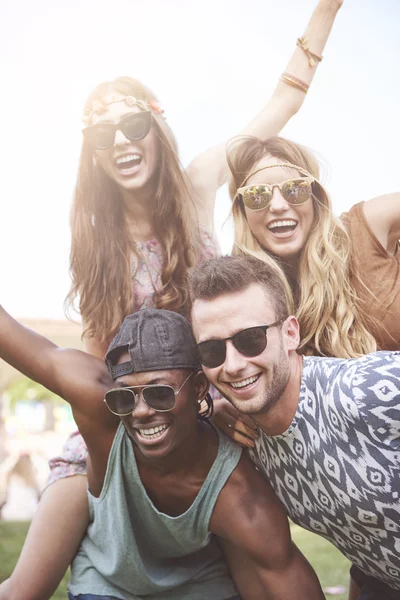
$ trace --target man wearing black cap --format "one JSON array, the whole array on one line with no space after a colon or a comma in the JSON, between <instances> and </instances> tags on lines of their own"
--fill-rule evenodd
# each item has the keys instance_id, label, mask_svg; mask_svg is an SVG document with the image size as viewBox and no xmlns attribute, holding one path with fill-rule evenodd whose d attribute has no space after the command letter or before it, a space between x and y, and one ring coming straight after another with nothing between
<instances>
[{"instance_id":1,"label":"man wearing black cap","mask_svg":"<svg viewBox=\"0 0 400 600\"><path fill-rule=\"evenodd\" d=\"M311 600L324 598L314 572L291 541L286 515L270 488L241 453L240 449L198 416L200 402L207 396L208 384L199 365L189 324L181 315L167 311L144 309L126 318L106 355L107 369L99 359L78 350L62 350L46 339L25 328L0 309L0 356L18 369L70 402L75 419L89 449L88 473L91 522L72 566L70 598L92 599L108 597L133 600L138 598L179 600L184 598L220 600L238 598L257 600L268 598ZM211 533L216 534L225 552L236 587L231 579L216 539Z\"/></svg>"}]
</instances>

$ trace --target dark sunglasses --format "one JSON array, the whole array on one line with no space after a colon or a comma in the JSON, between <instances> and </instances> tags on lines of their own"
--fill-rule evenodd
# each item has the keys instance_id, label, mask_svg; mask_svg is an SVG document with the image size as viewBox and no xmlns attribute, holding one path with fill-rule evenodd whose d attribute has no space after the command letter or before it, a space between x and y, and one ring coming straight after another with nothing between
<instances>
[{"instance_id":1,"label":"dark sunglasses","mask_svg":"<svg viewBox=\"0 0 400 600\"><path fill-rule=\"evenodd\" d=\"M237 190L237 198L241 199L246 207L253 211L263 210L268 207L271 202L274 188L278 187L282 195L287 202L292 205L300 205L308 201L312 195L312 186L315 180L312 176L307 177L289 179L279 184L265 184L247 185Z\"/></svg>"},{"instance_id":2,"label":"dark sunglasses","mask_svg":"<svg viewBox=\"0 0 400 600\"><path fill-rule=\"evenodd\" d=\"M83 128L83 134L86 141L93 147L97 149L105 149L114 144L116 130L120 130L126 138L132 141L140 140L146 137L150 131L152 116L150 111L143 111L131 114L125 117L118 124L106 123L100 123Z\"/></svg>"},{"instance_id":3,"label":"dark sunglasses","mask_svg":"<svg viewBox=\"0 0 400 600\"><path fill-rule=\"evenodd\" d=\"M152 409L158 412L166 412L170 411L175 407L176 397L193 373L192 371L179 388L177 391L171 385L157 384L153 384L145 386L136 386L112 389L106 392L104 400L109 410L114 414L120 416L127 416L133 413L140 397L142 397L143 401Z\"/></svg>"},{"instance_id":4,"label":"dark sunglasses","mask_svg":"<svg viewBox=\"0 0 400 600\"><path fill-rule=\"evenodd\" d=\"M222 339L213 339L204 341L197 344L197 349L200 361L202 365L208 368L214 368L223 364L226 359L226 342L230 339L236 349L245 356L250 357L254 357L262 353L265 349L267 345L267 330L284 322L285 318L268 325L258 326L247 328L240 331L233 336Z\"/></svg>"}]
</instances>

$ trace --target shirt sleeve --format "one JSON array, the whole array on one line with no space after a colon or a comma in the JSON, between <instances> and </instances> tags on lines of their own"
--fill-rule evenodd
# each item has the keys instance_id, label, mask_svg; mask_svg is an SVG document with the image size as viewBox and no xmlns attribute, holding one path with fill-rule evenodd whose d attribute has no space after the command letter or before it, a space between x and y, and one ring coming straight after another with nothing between
<instances>
[{"instance_id":1,"label":"shirt sleeve","mask_svg":"<svg viewBox=\"0 0 400 600\"><path fill-rule=\"evenodd\" d=\"M400 352L378 352L366 356L360 362L360 367L355 370L352 379L352 394L358 406L360 416L364 421L374 439L382 444L389 446L394 451L400 450Z\"/></svg>"},{"instance_id":2,"label":"shirt sleeve","mask_svg":"<svg viewBox=\"0 0 400 600\"><path fill-rule=\"evenodd\" d=\"M58 480L67 477L77 475L87 475L86 465L88 453L86 445L78 430L69 436L63 447L62 453L61 455L51 459L49 462L50 473L46 484L45 489Z\"/></svg>"}]
</instances>

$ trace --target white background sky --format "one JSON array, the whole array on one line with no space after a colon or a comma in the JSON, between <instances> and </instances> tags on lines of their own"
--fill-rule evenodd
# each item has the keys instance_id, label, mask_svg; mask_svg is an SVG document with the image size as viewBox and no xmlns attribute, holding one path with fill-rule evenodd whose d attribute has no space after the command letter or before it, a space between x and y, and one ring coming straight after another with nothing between
<instances>
[{"instance_id":1,"label":"white background sky","mask_svg":"<svg viewBox=\"0 0 400 600\"><path fill-rule=\"evenodd\" d=\"M0 301L14 316L59 318L63 317L63 300L68 290L69 216L81 139L81 112L87 93L98 83L125 74L140 79L157 93L178 140L183 164L187 164L197 153L236 134L269 98L317 2L314 0L105 0L0 0L0 127L1 135L0 156ZM324 163L324 180L333 198L334 211L339 214L356 202L399 189L400 98L399 53L400 0L345 0L324 53L324 57L301 112L284 129L283 135L317 150ZM230 209L226 190L219 193L216 215L217 231L225 251L230 250L231 238L229 224L220 231Z\"/></svg>"}]
</instances>

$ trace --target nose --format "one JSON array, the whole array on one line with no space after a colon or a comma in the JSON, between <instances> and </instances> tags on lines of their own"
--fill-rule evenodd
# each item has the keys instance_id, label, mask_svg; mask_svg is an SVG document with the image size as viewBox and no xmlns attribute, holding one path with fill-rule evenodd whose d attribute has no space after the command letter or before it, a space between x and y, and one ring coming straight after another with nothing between
<instances>
[{"instance_id":1,"label":"nose","mask_svg":"<svg viewBox=\"0 0 400 600\"><path fill-rule=\"evenodd\" d=\"M117 129L116 133L115 131L114 146L116 146L123 145L129 143L129 141L128 139L123 133L120 129Z\"/></svg>"},{"instance_id":2,"label":"nose","mask_svg":"<svg viewBox=\"0 0 400 600\"><path fill-rule=\"evenodd\" d=\"M136 395L136 400L135 407L131 416L136 419L141 419L145 420L145 419L154 415L155 411L147 405L142 396L142 392Z\"/></svg>"},{"instance_id":3,"label":"nose","mask_svg":"<svg viewBox=\"0 0 400 600\"><path fill-rule=\"evenodd\" d=\"M275 213L283 212L289 209L289 205L285 199L282 195L278 187L274 187L271 202L269 206L270 212L277 212Z\"/></svg>"},{"instance_id":4,"label":"nose","mask_svg":"<svg viewBox=\"0 0 400 600\"><path fill-rule=\"evenodd\" d=\"M243 370L244 370L247 365L247 358L238 351L233 345L231 340L226 341L226 357L223 369L226 374L230 376L236 375Z\"/></svg>"}]
</instances>

